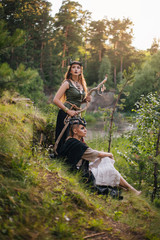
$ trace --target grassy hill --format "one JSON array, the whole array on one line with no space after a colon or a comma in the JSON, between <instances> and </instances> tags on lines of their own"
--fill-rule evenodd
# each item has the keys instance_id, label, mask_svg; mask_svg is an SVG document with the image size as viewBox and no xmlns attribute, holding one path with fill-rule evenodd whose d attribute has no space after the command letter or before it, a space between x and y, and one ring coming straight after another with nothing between
<instances>
[{"instance_id":1,"label":"grassy hill","mask_svg":"<svg viewBox=\"0 0 160 240\"><path fill-rule=\"evenodd\" d=\"M61 239L66 240L77 239L108 239L141 240L145 239L156 240L160 239L160 231L159 227L160 217L158 209L154 208L144 196L137 197L130 193L123 192L124 199L120 201L106 196L102 196L90 191L83 183L80 183L80 176L69 173L66 166L59 160L53 159L49 159L48 149L43 149L40 143L42 135L46 139L45 133L47 124L47 117L41 114L32 104L32 103L23 99L4 96L0 101L0 165L0 239L10 240L14 239L23 240L40 240Z\"/></svg>"}]
</instances>

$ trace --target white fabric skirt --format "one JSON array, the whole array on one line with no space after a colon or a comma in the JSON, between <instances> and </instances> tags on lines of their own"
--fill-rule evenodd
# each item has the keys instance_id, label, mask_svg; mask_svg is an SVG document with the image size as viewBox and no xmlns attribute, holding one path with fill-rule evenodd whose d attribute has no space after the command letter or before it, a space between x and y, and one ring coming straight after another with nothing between
<instances>
[{"instance_id":1,"label":"white fabric skirt","mask_svg":"<svg viewBox=\"0 0 160 240\"><path fill-rule=\"evenodd\" d=\"M100 185L111 186L113 187L119 185L120 181L121 174L117 171L114 167L115 160L112 159L108 157L104 157L106 158L97 158L94 162L90 162L89 164L89 168L93 174L95 178L96 182L96 185Z\"/></svg>"}]
</instances>

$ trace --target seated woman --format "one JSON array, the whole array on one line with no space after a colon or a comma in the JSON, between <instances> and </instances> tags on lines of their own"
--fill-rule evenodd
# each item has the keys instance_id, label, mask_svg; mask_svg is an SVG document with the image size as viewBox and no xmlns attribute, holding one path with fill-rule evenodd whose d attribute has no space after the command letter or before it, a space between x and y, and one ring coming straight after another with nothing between
<instances>
[{"instance_id":1,"label":"seated woman","mask_svg":"<svg viewBox=\"0 0 160 240\"><path fill-rule=\"evenodd\" d=\"M97 185L106 186L110 186L114 187L116 186L120 186L135 193L136 195L140 195L142 191L138 191L128 183L114 167L114 163L113 154L111 153L100 151L94 150L87 146L82 140L86 135L87 132L86 127L86 123L83 118L82 120L80 117L74 117L70 119L70 135L63 146L61 150L61 156L66 157L66 162L70 165L72 169L76 169L77 168L81 165L83 159L89 161L89 170L91 171L95 178L95 184Z\"/></svg>"}]
</instances>

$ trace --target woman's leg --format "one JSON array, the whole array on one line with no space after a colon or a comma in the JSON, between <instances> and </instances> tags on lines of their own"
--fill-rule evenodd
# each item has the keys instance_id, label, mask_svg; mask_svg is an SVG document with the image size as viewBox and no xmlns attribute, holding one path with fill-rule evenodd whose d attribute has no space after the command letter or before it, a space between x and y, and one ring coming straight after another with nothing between
<instances>
[{"instance_id":1,"label":"woman's leg","mask_svg":"<svg viewBox=\"0 0 160 240\"><path fill-rule=\"evenodd\" d=\"M141 193L141 191L138 191L133 187L121 176L120 179L120 184L119 185L123 187L136 193L136 195L140 195Z\"/></svg>"}]
</instances>

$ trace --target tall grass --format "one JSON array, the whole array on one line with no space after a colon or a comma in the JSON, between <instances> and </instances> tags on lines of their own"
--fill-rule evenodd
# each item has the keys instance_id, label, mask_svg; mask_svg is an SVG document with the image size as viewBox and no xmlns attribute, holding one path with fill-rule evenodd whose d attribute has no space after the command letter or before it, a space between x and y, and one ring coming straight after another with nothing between
<instances>
[{"instance_id":1,"label":"tall grass","mask_svg":"<svg viewBox=\"0 0 160 240\"><path fill-rule=\"evenodd\" d=\"M33 139L34 125L38 131L43 131L47 123L46 118L36 109L31 105L26 107L25 103L18 104L0 103L0 110L1 133L0 148L0 190L0 239L5 240L12 240L17 239L21 240L40 239L44 240L49 239L65 240L76 239L82 240L86 236L90 236L99 233L105 233L106 238L113 239L116 237L120 239L126 239L130 236L134 239L157 239L160 235L158 225L160 217L154 207L148 203L144 197L135 197L130 194L124 193L124 201L113 200L111 197L97 195L81 182L80 174L74 174L69 172L67 166L59 159L50 160L48 156L48 149L44 149L40 146L38 141L33 155ZM117 149L125 150L125 138L114 142L112 148L118 170L124 174L127 168L126 164L118 155ZM107 142L101 139L94 139L89 144L91 147L105 150Z\"/></svg>"}]
</instances>

